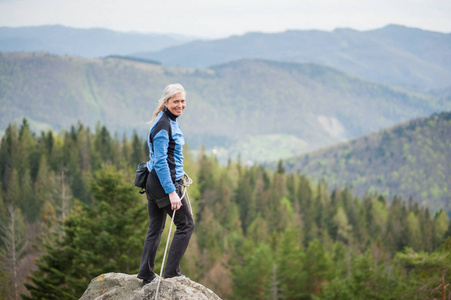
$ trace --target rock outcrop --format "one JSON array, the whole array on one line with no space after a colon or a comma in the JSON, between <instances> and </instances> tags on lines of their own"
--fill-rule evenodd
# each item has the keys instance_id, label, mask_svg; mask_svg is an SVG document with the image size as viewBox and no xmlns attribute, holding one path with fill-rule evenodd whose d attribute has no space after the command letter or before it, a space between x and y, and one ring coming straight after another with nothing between
<instances>
[{"instance_id":1,"label":"rock outcrop","mask_svg":"<svg viewBox=\"0 0 451 300\"><path fill-rule=\"evenodd\" d=\"M107 273L94 278L89 285L87 289L79 300L151 300L155 299L155 294L157 287L157 282L148 284L141 288L142 280L138 279L135 275L129 275L121 273ZM175 299L184 300L207 300L211 299L216 300L222 300L216 294L209 289L198 283L182 277L175 277L177 278L161 279L158 295L158 299L163 300Z\"/></svg>"}]
</instances>

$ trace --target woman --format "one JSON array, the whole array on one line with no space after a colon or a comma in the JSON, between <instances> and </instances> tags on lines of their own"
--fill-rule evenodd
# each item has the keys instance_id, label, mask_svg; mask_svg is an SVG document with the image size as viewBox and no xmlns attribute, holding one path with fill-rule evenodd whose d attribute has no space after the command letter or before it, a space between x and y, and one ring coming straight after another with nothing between
<instances>
[{"instance_id":1,"label":"woman","mask_svg":"<svg viewBox=\"0 0 451 300\"><path fill-rule=\"evenodd\" d=\"M186 106L185 91L181 84L171 84L166 87L159 101L159 106L154 114L148 139L148 144L150 152L150 159L147 163L147 167L150 173L146 185L146 193L148 201L149 226L144 246L138 277L143 280L142 285L155 281L157 277L154 272L155 258L157 250L165 224L166 215L173 216L173 211L176 210L174 221L176 229L170 249L164 274L165 278L182 276L179 265L189 243L190 238L194 228L194 222L190 211L185 199L181 199L181 190L180 181L185 174L183 168L183 159L182 148L184 144L184 139L177 119L183 112Z\"/></svg>"}]
</instances>

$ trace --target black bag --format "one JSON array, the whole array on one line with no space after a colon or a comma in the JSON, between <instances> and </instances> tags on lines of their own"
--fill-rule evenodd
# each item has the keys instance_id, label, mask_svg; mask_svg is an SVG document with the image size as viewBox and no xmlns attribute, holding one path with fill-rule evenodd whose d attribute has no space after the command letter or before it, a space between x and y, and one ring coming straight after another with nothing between
<instances>
[{"instance_id":1,"label":"black bag","mask_svg":"<svg viewBox=\"0 0 451 300\"><path fill-rule=\"evenodd\" d=\"M169 195L167 194L161 198L154 197L152 192L150 192L150 196L152 200L153 199L159 208L162 208L171 204L169 197ZM178 193L179 197L182 197L182 191L181 186L180 184L176 182L175 184L177 195ZM161 188L161 192L162 190L164 194L165 193L163 188ZM161 194L160 195L161 197Z\"/></svg>"},{"instance_id":2,"label":"black bag","mask_svg":"<svg viewBox=\"0 0 451 300\"><path fill-rule=\"evenodd\" d=\"M170 202L169 195L167 194L162 186L160 181L155 170L154 168L150 173L149 176L151 177L149 181L149 189L150 189L147 194L148 200L152 200L156 203L159 208L162 208L167 206L171 204ZM180 197L180 191L181 191L179 183L175 183L177 193L178 193Z\"/></svg>"},{"instance_id":3,"label":"black bag","mask_svg":"<svg viewBox=\"0 0 451 300\"><path fill-rule=\"evenodd\" d=\"M151 200L155 202L159 208L165 207L171 204L170 202L169 195L165 191L161 184L156 172L154 168L149 174L150 178L147 186L149 190L146 192L148 200ZM182 187L178 181L174 183L176 190L177 194L182 198Z\"/></svg>"},{"instance_id":4,"label":"black bag","mask_svg":"<svg viewBox=\"0 0 451 300\"><path fill-rule=\"evenodd\" d=\"M170 201L169 197L168 195L164 197L159 199L155 199L155 202L159 208L162 208L167 206L171 204Z\"/></svg>"},{"instance_id":5,"label":"black bag","mask_svg":"<svg viewBox=\"0 0 451 300\"><path fill-rule=\"evenodd\" d=\"M134 182L135 186L136 186L142 189L138 192L142 194L146 192L145 191L147 179L149 172L147 168L147 164L145 161L144 163L140 163L137 168Z\"/></svg>"}]
</instances>

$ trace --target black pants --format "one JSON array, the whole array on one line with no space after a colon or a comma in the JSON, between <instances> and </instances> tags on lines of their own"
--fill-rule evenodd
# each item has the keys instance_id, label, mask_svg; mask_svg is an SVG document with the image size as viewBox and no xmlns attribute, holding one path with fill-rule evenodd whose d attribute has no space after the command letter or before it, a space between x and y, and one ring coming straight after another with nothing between
<instances>
[{"instance_id":1,"label":"black pants","mask_svg":"<svg viewBox=\"0 0 451 300\"><path fill-rule=\"evenodd\" d=\"M173 211L170 204L160 209L155 200L161 198L162 195L166 195L155 173L151 172L148 177L146 187L148 202L149 224L147 235L145 239L140 269L137 277L141 279L152 280L155 276L154 269L156 253L161 239L161 235L165 226L166 215L172 217ZM180 271L180 262L188 246L192 234L194 230L194 222L188 204L185 199L182 199L182 207L175 212L174 222L176 229L167 257L167 261L164 274L164 278L169 278L182 275ZM177 185L177 192L181 197L181 188Z\"/></svg>"}]
</instances>

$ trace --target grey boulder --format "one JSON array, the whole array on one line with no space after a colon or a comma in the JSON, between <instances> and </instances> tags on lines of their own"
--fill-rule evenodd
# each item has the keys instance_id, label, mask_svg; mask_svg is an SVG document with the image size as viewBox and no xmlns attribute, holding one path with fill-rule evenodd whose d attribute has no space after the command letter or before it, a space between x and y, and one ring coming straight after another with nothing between
<instances>
[{"instance_id":1,"label":"grey boulder","mask_svg":"<svg viewBox=\"0 0 451 300\"><path fill-rule=\"evenodd\" d=\"M154 300L157 287L157 282L150 283L141 288L142 280L138 279L135 275L131 275L120 273L105 273L93 279L84 293L79 300ZM186 299L195 300L221 299L213 291L198 283L182 277L176 277L168 279L161 279L158 295L158 299L163 300L175 299L182 300Z\"/></svg>"}]
</instances>

